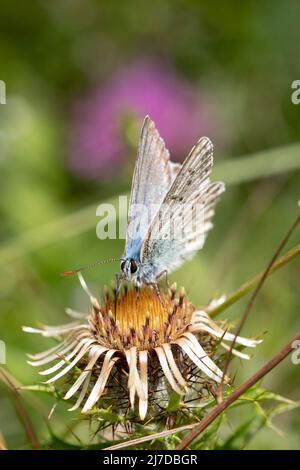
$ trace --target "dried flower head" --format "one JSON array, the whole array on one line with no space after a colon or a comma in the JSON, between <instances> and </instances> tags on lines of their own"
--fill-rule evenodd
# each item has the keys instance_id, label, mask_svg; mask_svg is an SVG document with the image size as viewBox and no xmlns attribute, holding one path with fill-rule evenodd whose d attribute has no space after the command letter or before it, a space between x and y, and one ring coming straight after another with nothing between
<instances>
[{"instance_id":1,"label":"dried flower head","mask_svg":"<svg viewBox=\"0 0 300 470\"><path fill-rule=\"evenodd\" d=\"M129 404L132 409L138 404L139 417L143 421L148 413L157 405L161 406L165 396L169 396L172 390L183 397L196 390L200 398L203 390L210 390L212 385L221 381L223 372L220 368L222 360L221 347L228 349L227 341L233 341L234 335L216 324L205 310L197 310L189 301L183 288L178 291L174 283L166 293L162 291L160 300L156 292L149 288L143 288L138 293L133 289L124 288L117 298L114 288L111 292L106 288L103 297L103 302L99 303L90 293L80 273L79 277L83 287L90 297L91 309L88 315L68 324L55 327L45 326L41 329L25 327L25 332L38 333L44 336L57 338L60 343L53 348L35 355L29 355L31 366L45 366L52 363L51 367L39 373L50 377L46 383L52 383L63 377L75 380L68 389L64 398L69 400L76 395L76 401L71 410L82 407L82 413L90 412L96 404L102 407L110 405L118 412L123 409L128 410ZM236 343L245 347L254 347L261 341L237 337ZM233 353L244 359L249 359L248 355L234 348ZM70 315L78 317L77 313L68 309Z\"/></svg>"}]
</instances>

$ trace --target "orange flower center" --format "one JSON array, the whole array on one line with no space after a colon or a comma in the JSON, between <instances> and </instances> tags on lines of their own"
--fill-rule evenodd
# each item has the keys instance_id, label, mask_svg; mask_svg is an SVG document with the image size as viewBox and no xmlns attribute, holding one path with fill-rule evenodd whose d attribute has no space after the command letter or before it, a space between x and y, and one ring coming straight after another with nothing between
<instances>
[{"instance_id":1,"label":"orange flower center","mask_svg":"<svg viewBox=\"0 0 300 470\"><path fill-rule=\"evenodd\" d=\"M97 336L104 340L109 341L111 347L117 347L121 349L126 349L132 346L148 349L154 347L164 342L169 342L177 338L186 328L190 321L193 308L191 304L189 303L183 290L179 294L176 298L176 289L172 287L168 293L160 291L160 296L153 290L149 288L143 288L137 293L134 289L126 290L116 299L112 295L106 294L104 304L99 311L94 310L94 318L93 322L96 328Z\"/></svg>"}]
</instances>

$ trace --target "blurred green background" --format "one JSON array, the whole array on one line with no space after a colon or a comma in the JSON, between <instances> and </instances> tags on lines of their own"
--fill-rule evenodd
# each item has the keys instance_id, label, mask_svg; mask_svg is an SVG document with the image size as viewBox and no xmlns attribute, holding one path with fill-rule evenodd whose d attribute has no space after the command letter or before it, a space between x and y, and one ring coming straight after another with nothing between
<instances>
[{"instance_id":1,"label":"blurred green background","mask_svg":"<svg viewBox=\"0 0 300 470\"><path fill-rule=\"evenodd\" d=\"M189 0L111 2L70 0L18 2L1 2L0 29L0 79L6 83L6 105L0 105L0 265L0 338L7 346L7 369L20 383L31 384L39 380L37 371L26 364L25 352L38 352L52 343L21 332L21 326L42 322L53 325L66 322L64 308L87 309L87 299L75 278L60 278L61 271L122 253L124 240L100 240L96 238L97 204L129 192L141 117L148 112L154 118L166 144L179 160L183 159L198 136L208 133L215 145L215 167L213 178L224 178L228 188L217 209L214 229L210 234L204 249L193 260L170 277L187 288L194 303L201 305L213 297L231 291L264 268L297 212L296 203L299 198L300 156L300 107L291 103L291 83L300 77L299 2L244 1L239 3ZM252 362L240 364L237 382L247 377L276 352L300 327L300 306L299 285L300 261L296 259L267 281L243 333L251 336L268 330L263 345L256 349ZM257 434L249 444L250 448L300 448L300 412L296 410L283 415L276 422L283 435L267 429ZM0 428L9 448L26 447L26 439L6 387L0 384ZM300 400L299 383L300 366L296 366L288 359L266 378L264 386L295 400ZM97 294L113 277L119 265L109 264L85 273L91 289ZM28 407L38 434L45 435L46 427L35 402ZM241 301L222 316L236 321L242 313L245 301ZM66 423L74 419L60 404L55 412ZM54 399L39 397L45 413L50 411ZM299 243L299 228L289 245ZM233 372L239 364L234 361Z\"/></svg>"}]
</instances>

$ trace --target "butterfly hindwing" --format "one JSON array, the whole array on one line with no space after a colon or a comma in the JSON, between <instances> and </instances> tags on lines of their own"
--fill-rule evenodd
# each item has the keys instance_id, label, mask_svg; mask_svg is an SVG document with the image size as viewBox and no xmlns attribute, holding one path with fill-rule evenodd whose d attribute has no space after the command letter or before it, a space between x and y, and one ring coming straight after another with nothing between
<instances>
[{"instance_id":1,"label":"butterfly hindwing","mask_svg":"<svg viewBox=\"0 0 300 470\"><path fill-rule=\"evenodd\" d=\"M184 162L178 174L166 195L158 212L149 227L141 251L141 261L145 268L154 279L163 271L170 272L181 265L184 261L191 258L197 250L202 247L207 233L212 226L211 220L214 214L214 207L220 195L225 190L224 183L210 182L209 178L213 164L213 146L210 140L204 136L195 145ZM151 271L149 272L149 266L151 266Z\"/></svg>"}]
</instances>

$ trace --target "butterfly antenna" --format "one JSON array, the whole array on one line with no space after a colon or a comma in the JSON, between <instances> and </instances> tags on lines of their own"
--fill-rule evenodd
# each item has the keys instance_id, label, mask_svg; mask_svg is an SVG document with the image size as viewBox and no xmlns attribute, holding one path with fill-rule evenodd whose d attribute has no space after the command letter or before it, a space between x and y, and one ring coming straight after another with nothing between
<instances>
[{"instance_id":1,"label":"butterfly antenna","mask_svg":"<svg viewBox=\"0 0 300 470\"><path fill-rule=\"evenodd\" d=\"M66 271L61 273L62 276L68 276L80 273L82 271L87 269L91 269L99 265L122 260L122 258L108 258L110 259L100 260L98 261L82 267L72 270Z\"/></svg>"}]
</instances>

